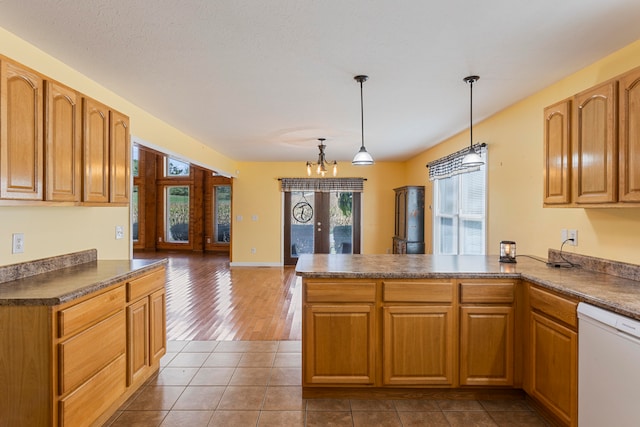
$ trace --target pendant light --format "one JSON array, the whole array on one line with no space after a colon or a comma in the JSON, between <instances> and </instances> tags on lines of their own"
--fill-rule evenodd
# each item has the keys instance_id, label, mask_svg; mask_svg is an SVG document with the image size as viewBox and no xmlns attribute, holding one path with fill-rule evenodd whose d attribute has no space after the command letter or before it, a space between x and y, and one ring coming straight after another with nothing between
<instances>
[{"instance_id":1,"label":"pendant light","mask_svg":"<svg viewBox=\"0 0 640 427\"><path fill-rule=\"evenodd\" d=\"M363 101L363 82L367 81L369 76L363 75L358 75L353 78L360 83L361 101L361 134L362 144L360 149L353 158L352 165L373 165L374 161L371 155L367 151L365 147L364 140L364 124Z\"/></svg>"},{"instance_id":2,"label":"pendant light","mask_svg":"<svg viewBox=\"0 0 640 427\"><path fill-rule=\"evenodd\" d=\"M321 142L318 146L319 150L318 159L316 163L312 162L306 162L307 174L309 176L311 176L313 166L316 166L316 173L324 177L327 172L327 165L333 165L332 172L334 178L337 174L337 161L327 161L325 155L325 151L326 145L324 144L325 138L317 138Z\"/></svg>"},{"instance_id":3,"label":"pendant light","mask_svg":"<svg viewBox=\"0 0 640 427\"><path fill-rule=\"evenodd\" d=\"M474 149L473 144L473 83L479 80L479 76L467 76L463 80L469 84L470 88L470 144L468 153L463 157L462 162L462 166L467 167L473 167L480 166L484 164L484 162L478 152Z\"/></svg>"}]
</instances>

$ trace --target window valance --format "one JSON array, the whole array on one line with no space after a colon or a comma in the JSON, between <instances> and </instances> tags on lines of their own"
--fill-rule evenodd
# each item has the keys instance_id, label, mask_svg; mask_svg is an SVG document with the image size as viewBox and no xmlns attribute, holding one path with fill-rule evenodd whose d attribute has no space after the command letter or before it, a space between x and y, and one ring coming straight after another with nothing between
<instances>
[{"instance_id":1,"label":"window valance","mask_svg":"<svg viewBox=\"0 0 640 427\"><path fill-rule=\"evenodd\" d=\"M364 185L365 178L280 178L281 184L281 191L285 192L296 191L332 192L342 191L345 192L362 192Z\"/></svg>"},{"instance_id":2,"label":"window valance","mask_svg":"<svg viewBox=\"0 0 640 427\"><path fill-rule=\"evenodd\" d=\"M479 170L480 166L472 167L466 167L462 165L462 159L468 152L470 148L465 148L429 163L425 166L429 169L429 180L432 181L436 179L444 179L458 174L472 172ZM486 143L477 143L472 145L477 153L484 159L486 159L487 148Z\"/></svg>"}]
</instances>

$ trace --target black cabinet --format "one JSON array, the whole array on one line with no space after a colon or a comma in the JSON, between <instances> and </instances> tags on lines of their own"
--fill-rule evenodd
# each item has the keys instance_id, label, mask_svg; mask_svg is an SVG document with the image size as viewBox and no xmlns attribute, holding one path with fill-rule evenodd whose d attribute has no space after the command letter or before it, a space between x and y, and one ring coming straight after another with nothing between
<instances>
[{"instance_id":1,"label":"black cabinet","mask_svg":"<svg viewBox=\"0 0 640 427\"><path fill-rule=\"evenodd\" d=\"M395 228L393 242L393 254L425 254L424 231L424 204L425 190L424 186L406 186L394 189L395 193Z\"/></svg>"}]
</instances>

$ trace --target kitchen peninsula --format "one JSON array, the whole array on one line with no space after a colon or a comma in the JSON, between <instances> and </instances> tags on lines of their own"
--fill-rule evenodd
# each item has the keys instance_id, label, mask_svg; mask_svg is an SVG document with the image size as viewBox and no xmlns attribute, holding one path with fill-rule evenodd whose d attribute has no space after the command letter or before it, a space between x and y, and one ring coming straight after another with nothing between
<instances>
[{"instance_id":1,"label":"kitchen peninsula","mask_svg":"<svg viewBox=\"0 0 640 427\"><path fill-rule=\"evenodd\" d=\"M55 426L100 425L159 368L159 360L166 351L165 260L98 260L95 249L0 268L0 415L0 426Z\"/></svg>"},{"instance_id":2,"label":"kitchen peninsula","mask_svg":"<svg viewBox=\"0 0 640 427\"><path fill-rule=\"evenodd\" d=\"M524 390L537 406L551 418L564 425L577 425L577 303L583 301L640 320L640 267L573 254L562 254L549 250L550 265L541 258L520 256L516 264L500 263L498 257L472 256L392 255L301 255L295 271L303 279L303 396L308 397L349 396L389 396L481 397L519 395ZM566 259L579 266L565 269Z\"/></svg>"}]
</instances>

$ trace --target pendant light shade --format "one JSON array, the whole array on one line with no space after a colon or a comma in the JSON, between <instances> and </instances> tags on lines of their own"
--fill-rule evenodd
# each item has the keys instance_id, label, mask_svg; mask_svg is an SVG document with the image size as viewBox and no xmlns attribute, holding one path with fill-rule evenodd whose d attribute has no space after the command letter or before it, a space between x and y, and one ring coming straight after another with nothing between
<instances>
[{"instance_id":1,"label":"pendant light shade","mask_svg":"<svg viewBox=\"0 0 640 427\"><path fill-rule=\"evenodd\" d=\"M371 155L367 151L365 147L364 138L364 123L363 100L363 84L369 77L365 75L358 75L353 78L360 83L361 101L361 139L362 143L360 149L353 158L352 165L373 165L374 161Z\"/></svg>"},{"instance_id":2,"label":"pendant light shade","mask_svg":"<svg viewBox=\"0 0 640 427\"><path fill-rule=\"evenodd\" d=\"M480 166L484 164L484 162L481 157L476 151L473 147L473 83L479 80L479 76L469 76L462 79L469 84L470 88L470 141L469 152L463 157L462 161L462 165L466 167L473 167Z\"/></svg>"}]
</instances>

